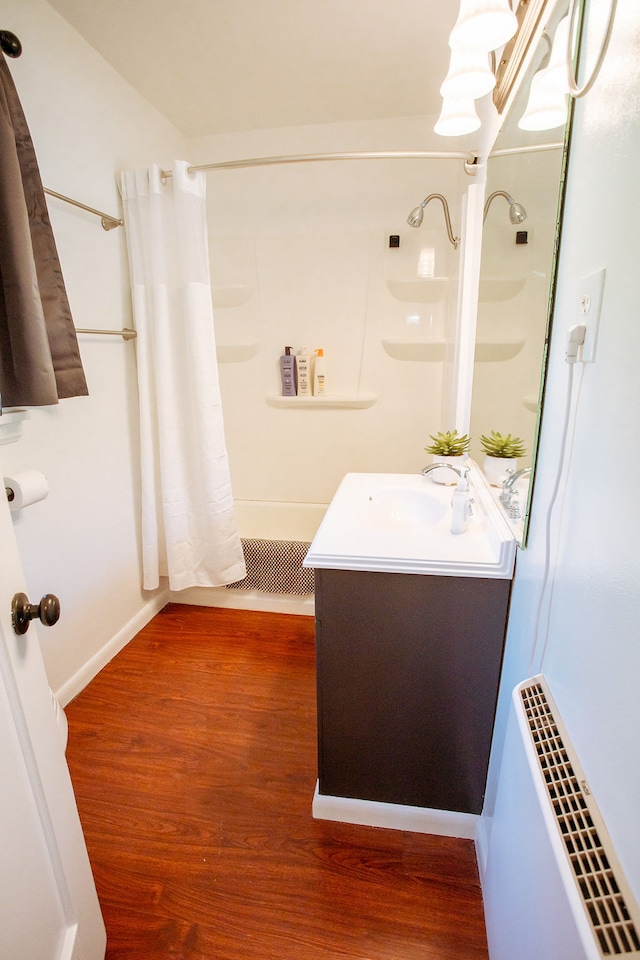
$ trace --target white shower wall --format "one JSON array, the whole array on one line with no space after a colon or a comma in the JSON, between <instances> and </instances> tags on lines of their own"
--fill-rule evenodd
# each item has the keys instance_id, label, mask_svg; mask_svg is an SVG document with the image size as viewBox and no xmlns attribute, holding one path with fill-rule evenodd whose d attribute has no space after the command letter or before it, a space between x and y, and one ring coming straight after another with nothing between
<instances>
[{"instance_id":1,"label":"white shower wall","mask_svg":"<svg viewBox=\"0 0 640 960\"><path fill-rule=\"evenodd\" d=\"M345 473L352 471L416 472L430 459L423 449L430 433L453 426L446 371L447 345L455 337L459 256L448 241L440 202L429 203L420 231L406 225L407 213L431 192L442 192L449 201L455 235L461 235L461 195L470 182L460 159L338 161L209 172L207 182L216 332L220 348L220 375L233 488L236 499L328 503ZM426 149L426 119L362 124L343 124L207 138L190 144L193 163L274 155L348 151ZM376 395L367 408L276 406L270 398L280 393L278 360L286 345L325 349L328 393L348 398ZM386 281L407 271L422 249L434 250L434 273L451 277L445 299L434 304L397 298ZM227 285L242 284L246 301L230 307ZM400 235L400 249L389 248L389 235ZM435 342L417 345L427 336Z\"/></svg>"}]
</instances>

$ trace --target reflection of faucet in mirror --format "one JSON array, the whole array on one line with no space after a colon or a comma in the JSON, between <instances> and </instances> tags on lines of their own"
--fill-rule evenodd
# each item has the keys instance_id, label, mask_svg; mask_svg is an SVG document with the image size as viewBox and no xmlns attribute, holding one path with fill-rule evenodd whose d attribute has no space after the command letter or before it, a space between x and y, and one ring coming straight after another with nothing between
<instances>
[{"instance_id":1,"label":"reflection of faucet in mirror","mask_svg":"<svg viewBox=\"0 0 640 960\"><path fill-rule=\"evenodd\" d=\"M514 489L515 482L520 478L531 473L531 467L529 466L514 472L508 470L509 475L507 479L503 481L503 487L500 495L500 499L506 509L508 516L512 519L520 519L520 508L518 491Z\"/></svg>"},{"instance_id":2,"label":"reflection of faucet in mirror","mask_svg":"<svg viewBox=\"0 0 640 960\"><path fill-rule=\"evenodd\" d=\"M515 201L506 191L500 190L495 190L487 199L484 207L483 222L485 221L491 204L496 197L500 196L506 199L509 205L509 217L510 221L513 225L517 225L523 222L527 218L527 214L523 206Z\"/></svg>"},{"instance_id":3,"label":"reflection of faucet in mirror","mask_svg":"<svg viewBox=\"0 0 640 960\"><path fill-rule=\"evenodd\" d=\"M460 237L454 237L451 222L448 204L445 197L441 194L437 193L433 193L424 199L418 207L414 208L407 219L407 223L412 227L417 228L421 226L424 214L424 209L432 199L437 199L441 201L443 207L448 237L455 249L457 249L460 241Z\"/></svg>"}]
</instances>

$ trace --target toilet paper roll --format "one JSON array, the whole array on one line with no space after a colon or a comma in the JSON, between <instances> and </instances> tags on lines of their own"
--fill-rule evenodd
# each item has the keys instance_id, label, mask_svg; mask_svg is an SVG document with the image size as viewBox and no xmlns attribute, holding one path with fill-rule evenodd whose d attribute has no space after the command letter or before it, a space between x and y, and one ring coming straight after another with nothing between
<instances>
[{"instance_id":1,"label":"toilet paper roll","mask_svg":"<svg viewBox=\"0 0 640 960\"><path fill-rule=\"evenodd\" d=\"M29 505L41 501L47 497L49 490L46 476L39 471L30 469L22 471L12 476L4 476L4 484L11 512L16 512Z\"/></svg>"}]
</instances>

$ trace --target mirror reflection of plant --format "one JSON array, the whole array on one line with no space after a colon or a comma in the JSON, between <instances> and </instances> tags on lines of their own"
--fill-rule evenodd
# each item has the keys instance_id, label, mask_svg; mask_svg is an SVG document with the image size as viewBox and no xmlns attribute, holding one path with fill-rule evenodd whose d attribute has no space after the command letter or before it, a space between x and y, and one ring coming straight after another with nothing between
<instances>
[{"instance_id":1,"label":"mirror reflection of plant","mask_svg":"<svg viewBox=\"0 0 640 960\"><path fill-rule=\"evenodd\" d=\"M434 442L424 448L428 453L440 456L463 456L468 451L471 439L468 435L459 435L457 430L452 431L438 432L435 436L430 434L430 439Z\"/></svg>"},{"instance_id":2,"label":"mirror reflection of plant","mask_svg":"<svg viewBox=\"0 0 640 960\"><path fill-rule=\"evenodd\" d=\"M514 437L510 434L504 435L492 430L490 438L481 434L481 442L482 452L491 457L511 459L523 458L526 454L526 449L524 448L522 439L518 437Z\"/></svg>"}]
</instances>

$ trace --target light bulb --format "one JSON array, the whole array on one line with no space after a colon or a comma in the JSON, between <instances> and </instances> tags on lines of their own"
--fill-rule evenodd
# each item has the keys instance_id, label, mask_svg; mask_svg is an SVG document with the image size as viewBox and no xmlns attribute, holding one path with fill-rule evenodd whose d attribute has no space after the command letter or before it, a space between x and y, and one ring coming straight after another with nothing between
<instances>
[{"instance_id":1,"label":"light bulb","mask_svg":"<svg viewBox=\"0 0 640 960\"><path fill-rule=\"evenodd\" d=\"M568 94L557 86L557 71L548 72L543 70L535 74L531 81L529 97L526 109L517 126L522 130L535 131L553 129L566 124L568 107Z\"/></svg>"},{"instance_id":2,"label":"light bulb","mask_svg":"<svg viewBox=\"0 0 640 960\"><path fill-rule=\"evenodd\" d=\"M449 70L440 88L440 94L444 98L478 99L491 91L496 83L496 79L489 65L487 52L470 52L454 50L451 55Z\"/></svg>"},{"instance_id":3,"label":"light bulb","mask_svg":"<svg viewBox=\"0 0 640 960\"><path fill-rule=\"evenodd\" d=\"M548 66L535 74L531 81L528 102L524 113L518 123L520 129L534 131L552 129L566 125L568 109L568 85L566 67L569 21L568 17L564 17L557 25Z\"/></svg>"},{"instance_id":4,"label":"light bulb","mask_svg":"<svg viewBox=\"0 0 640 960\"><path fill-rule=\"evenodd\" d=\"M460 136L479 130L481 122L476 112L474 101L470 99L454 99L444 98L440 116L434 127L436 133L443 136Z\"/></svg>"},{"instance_id":5,"label":"light bulb","mask_svg":"<svg viewBox=\"0 0 640 960\"><path fill-rule=\"evenodd\" d=\"M452 50L479 51L488 52L499 48L514 36L518 27L518 22L508 0L460 0L460 7L457 20L449 38L449 44Z\"/></svg>"}]
</instances>

